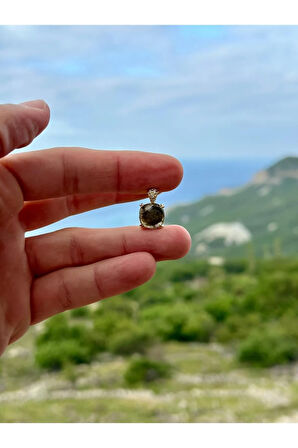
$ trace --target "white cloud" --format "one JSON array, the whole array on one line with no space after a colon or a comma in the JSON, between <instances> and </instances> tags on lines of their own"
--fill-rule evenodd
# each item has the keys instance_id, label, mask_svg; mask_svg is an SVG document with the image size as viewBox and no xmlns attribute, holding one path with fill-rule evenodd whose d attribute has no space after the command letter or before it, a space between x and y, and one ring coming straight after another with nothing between
<instances>
[{"instance_id":1,"label":"white cloud","mask_svg":"<svg viewBox=\"0 0 298 448\"><path fill-rule=\"evenodd\" d=\"M298 139L297 125L298 107L298 27L225 27L215 34L205 28L193 29L191 33L185 33L181 27L80 27L13 27L1 26L0 31L0 100L13 102L42 97L48 101L52 109L52 123L45 135L40 137L32 147L42 146L73 145L113 148L135 148L166 152L182 156L265 156L276 157L296 150Z\"/></svg>"}]
</instances>

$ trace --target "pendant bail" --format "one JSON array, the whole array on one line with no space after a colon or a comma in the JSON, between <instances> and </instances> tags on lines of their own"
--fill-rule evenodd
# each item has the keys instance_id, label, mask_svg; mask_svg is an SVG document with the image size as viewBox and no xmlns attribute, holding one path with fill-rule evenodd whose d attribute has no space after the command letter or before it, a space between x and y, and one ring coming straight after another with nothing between
<instances>
[{"instance_id":1,"label":"pendant bail","mask_svg":"<svg viewBox=\"0 0 298 448\"><path fill-rule=\"evenodd\" d=\"M150 200L150 201L153 205L159 193L159 191L155 188L150 188L148 191L148 196Z\"/></svg>"}]
</instances>

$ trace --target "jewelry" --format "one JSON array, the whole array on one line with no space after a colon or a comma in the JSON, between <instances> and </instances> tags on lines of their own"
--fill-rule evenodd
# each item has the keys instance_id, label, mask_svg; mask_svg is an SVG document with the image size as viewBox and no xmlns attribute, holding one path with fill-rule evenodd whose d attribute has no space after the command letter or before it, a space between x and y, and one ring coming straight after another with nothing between
<instances>
[{"instance_id":1,"label":"jewelry","mask_svg":"<svg viewBox=\"0 0 298 448\"><path fill-rule=\"evenodd\" d=\"M156 204L155 201L159 192L156 188L150 188L148 191L148 196L150 200L150 203L140 204L140 209L139 213L140 225L145 228L150 229L155 229L159 228L163 226L165 217L164 208L164 204Z\"/></svg>"}]
</instances>

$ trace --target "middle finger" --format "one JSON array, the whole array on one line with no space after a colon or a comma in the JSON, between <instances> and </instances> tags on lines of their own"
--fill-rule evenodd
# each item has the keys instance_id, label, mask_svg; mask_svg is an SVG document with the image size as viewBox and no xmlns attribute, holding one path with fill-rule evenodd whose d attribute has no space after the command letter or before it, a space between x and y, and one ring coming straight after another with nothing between
<instances>
[{"instance_id":1,"label":"middle finger","mask_svg":"<svg viewBox=\"0 0 298 448\"><path fill-rule=\"evenodd\" d=\"M31 231L58 221L69 216L81 213L117 203L127 202L144 199L145 193L141 195L125 193L119 193L115 201L115 193L95 193L93 194L77 194L56 198L32 201L26 201L19 215L19 218L23 226L25 231Z\"/></svg>"}]
</instances>

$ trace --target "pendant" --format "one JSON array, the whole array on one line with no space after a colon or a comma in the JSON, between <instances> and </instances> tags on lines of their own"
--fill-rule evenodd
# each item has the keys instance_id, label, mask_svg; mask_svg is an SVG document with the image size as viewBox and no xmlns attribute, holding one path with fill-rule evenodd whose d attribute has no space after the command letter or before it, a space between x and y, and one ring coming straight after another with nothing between
<instances>
[{"instance_id":1,"label":"pendant","mask_svg":"<svg viewBox=\"0 0 298 448\"><path fill-rule=\"evenodd\" d=\"M140 225L145 228L150 229L156 229L162 227L164 223L165 216L164 209L164 205L155 203L156 198L159 193L158 189L152 188L148 190L148 196L150 200L150 203L140 204L140 209L139 213Z\"/></svg>"}]
</instances>

